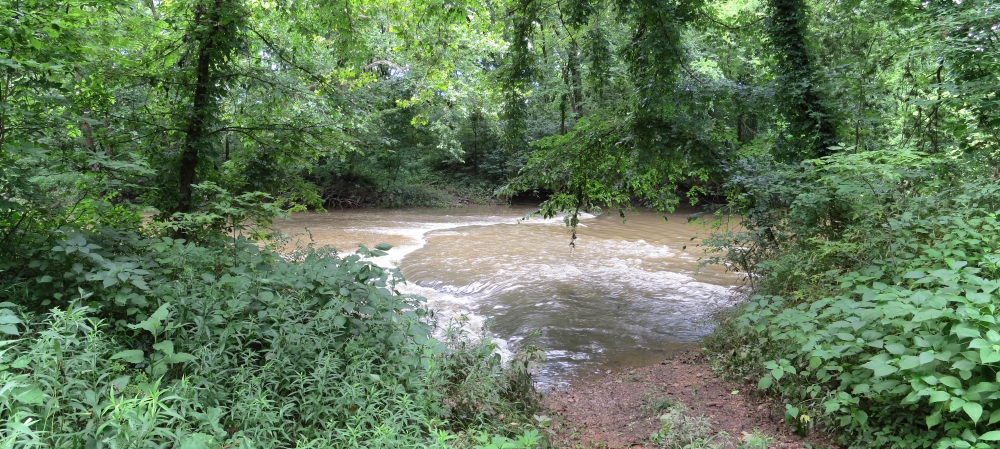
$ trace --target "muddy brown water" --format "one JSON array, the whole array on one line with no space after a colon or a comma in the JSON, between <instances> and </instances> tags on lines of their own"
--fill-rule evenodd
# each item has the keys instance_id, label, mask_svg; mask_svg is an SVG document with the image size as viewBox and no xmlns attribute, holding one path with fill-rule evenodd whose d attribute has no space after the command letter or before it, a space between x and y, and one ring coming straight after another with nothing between
<instances>
[{"instance_id":1,"label":"muddy brown water","mask_svg":"<svg viewBox=\"0 0 1000 449\"><path fill-rule=\"evenodd\" d=\"M712 232L708 227L688 224L686 213L670 214L667 221L651 212L629 214L626 224L616 215L583 218L574 249L569 246L570 233L560 218L519 220L535 208L522 206L479 206L454 209L361 210L295 214L290 220L277 223L279 229L295 236L298 242L332 246L353 252L359 244L389 243L395 247L377 263L400 266L409 283L402 291L423 296L442 319L459 318L476 327L488 319L490 331L501 345L516 343L534 330L541 332L536 343L546 350L547 360L539 366L536 378L543 388L563 385L600 367L640 365L693 346L711 330L710 313L730 302L740 277L717 266L698 267L703 255L697 243Z\"/></svg>"}]
</instances>

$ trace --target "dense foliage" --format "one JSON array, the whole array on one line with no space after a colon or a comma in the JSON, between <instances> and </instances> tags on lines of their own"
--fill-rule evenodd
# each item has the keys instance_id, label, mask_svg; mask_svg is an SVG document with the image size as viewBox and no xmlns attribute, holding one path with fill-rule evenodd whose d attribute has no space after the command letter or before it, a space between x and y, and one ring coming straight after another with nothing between
<instances>
[{"instance_id":1,"label":"dense foliage","mask_svg":"<svg viewBox=\"0 0 1000 449\"><path fill-rule=\"evenodd\" d=\"M996 365L1000 358L995 309L998 282L996 215L999 188L994 181L941 181L940 173L960 168L951 162L937 164L918 154L861 153L829 157L807 169L761 174L775 182L754 182L757 188L747 194L788 202L788 210L746 216L747 230L717 237L712 244L728 249L727 262L753 273L755 296L727 316L710 347L719 353L724 372L781 394L788 402L787 419L798 427L819 423L842 430L844 442L856 447L991 447L999 440L1000 400Z\"/></svg>"},{"instance_id":2,"label":"dense foliage","mask_svg":"<svg viewBox=\"0 0 1000 449\"><path fill-rule=\"evenodd\" d=\"M743 227L713 240L720 261L751 275L752 298L723 318L712 347L726 373L786 398L789 420L803 432L820 422L855 447L988 447L1000 439L1000 337L997 333L997 153L1000 149L999 6L995 1L842 0L531 0L272 2L233 0L0 0L0 268L4 441L15 446L330 446L537 445L540 435L497 428L492 416L530 412L531 392L522 364L504 371L488 347L459 338L432 340L423 304L393 291L399 276L363 261L369 249L347 257L321 248L292 256L278 254L268 230L272 217L301 208L421 205L489 201L495 193L544 195L543 215L566 211L573 226L580 211L650 206L666 212L685 199L739 214Z\"/></svg>"},{"instance_id":3,"label":"dense foliage","mask_svg":"<svg viewBox=\"0 0 1000 449\"><path fill-rule=\"evenodd\" d=\"M430 145L438 153L418 156L439 165L457 159L457 146L441 146L439 142L468 140L486 152L490 144L489 97L468 97L484 103L472 138L439 124L466 116L442 117L434 88L447 88L452 58L434 42L408 46L402 36L449 31L466 16L437 10L417 26L395 9L364 2L347 3L347 14L329 4L250 3L239 1L62 2L13 0L0 2L0 331L4 335L0 360L0 444L4 447L494 447L536 447L541 439L537 431L505 424L500 418L530 423L536 401L526 364L538 354L529 348L503 364L489 341L433 321L422 300L397 293L399 274L364 261L386 248L339 254L330 248L280 254L268 230L272 218L305 205L320 207L339 183L394 179L414 161L391 157L397 146L387 138L400 131L415 135L411 156ZM406 77L392 54L420 55L429 47L441 59ZM385 193L401 189L391 183L377 186ZM433 10L438 6L416 3L406 7ZM369 156L382 168L364 166ZM476 46L491 46L487 35Z\"/></svg>"},{"instance_id":4,"label":"dense foliage","mask_svg":"<svg viewBox=\"0 0 1000 449\"><path fill-rule=\"evenodd\" d=\"M127 233L121 229L78 230L56 237L59 243L34 257L39 275L3 284L2 329L5 335L0 372L4 447L223 447L442 447L462 430L467 445L481 431L497 432L496 427L483 427L504 412L513 417L532 410L534 399L524 354L504 369L490 342L478 343L455 327L438 343L421 300L395 292L400 273L368 263L363 258L385 254L376 248L341 257L330 249L310 249L284 255L260 247L243 237L206 239L201 244L150 234L149 226Z\"/></svg>"},{"instance_id":5,"label":"dense foliage","mask_svg":"<svg viewBox=\"0 0 1000 449\"><path fill-rule=\"evenodd\" d=\"M837 432L848 447L994 447L1000 439L997 314L997 247L996 109L987 110L999 81L995 73L985 74L996 62L996 6L990 2L851 3L812 5L808 27L781 33L776 27L795 28L789 13L780 21L765 19L767 38L780 52L776 62L774 102L783 107L767 152L746 152L732 161L721 187L727 199L727 210L740 214L742 229L718 235L709 244L720 251L718 261L749 274L750 300L722 316L715 336L708 343L724 373L785 398L787 422L803 433L816 424ZM816 47L795 50L796 33L812 33ZM810 10L808 3L771 1L770 9ZM835 144L831 145L826 123L836 124ZM794 54L800 60L790 68L787 63ZM803 141L807 127L816 133Z\"/></svg>"}]
</instances>

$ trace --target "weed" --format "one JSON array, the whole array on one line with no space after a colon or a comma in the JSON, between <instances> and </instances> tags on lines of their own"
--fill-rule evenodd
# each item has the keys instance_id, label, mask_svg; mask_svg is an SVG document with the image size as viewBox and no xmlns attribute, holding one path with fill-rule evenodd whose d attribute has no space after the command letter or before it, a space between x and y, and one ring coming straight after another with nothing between
<instances>
[{"instance_id":1,"label":"weed","mask_svg":"<svg viewBox=\"0 0 1000 449\"><path fill-rule=\"evenodd\" d=\"M760 432L758 429L754 429L752 433L748 433L744 432L742 437L736 444L736 449L768 449L775 438Z\"/></svg>"},{"instance_id":2,"label":"weed","mask_svg":"<svg viewBox=\"0 0 1000 449\"><path fill-rule=\"evenodd\" d=\"M667 409L665 413L659 416L660 426L658 430L649 437L651 441L661 447L673 449L692 449L717 447L712 442L725 440L727 436L721 433L713 435L710 422L707 417L691 415L687 407L681 403L676 403Z\"/></svg>"},{"instance_id":3,"label":"weed","mask_svg":"<svg viewBox=\"0 0 1000 449\"><path fill-rule=\"evenodd\" d=\"M656 414L675 407L678 404L668 396L659 394L655 390L644 392L644 404L641 411L645 414Z\"/></svg>"}]
</instances>

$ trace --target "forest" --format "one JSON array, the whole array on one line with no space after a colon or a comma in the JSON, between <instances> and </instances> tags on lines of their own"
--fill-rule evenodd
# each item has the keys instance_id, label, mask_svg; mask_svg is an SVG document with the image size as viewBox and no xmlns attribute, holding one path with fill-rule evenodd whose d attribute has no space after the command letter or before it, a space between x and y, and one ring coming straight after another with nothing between
<instances>
[{"instance_id":1,"label":"forest","mask_svg":"<svg viewBox=\"0 0 1000 449\"><path fill-rule=\"evenodd\" d=\"M2 447L353 448L548 448L544 430L527 426L538 407L528 365L540 349L524 344L505 365L488 342L453 327L437 338L423 300L396 291L402 273L371 263L388 245L347 252L311 247L288 253L270 224L293 211L370 207L451 206L535 196L545 217L563 214L574 230L583 211L626 215L638 207L667 212L684 203L742 221L739 230L718 233L704 242L718 264L747 275L746 299L720 315L704 346L720 376L748 384L784 402L788 425L834 433L843 448L988 448L1000 446L1000 164L1000 4L991 0L260 0L0 0L0 407Z\"/></svg>"}]
</instances>

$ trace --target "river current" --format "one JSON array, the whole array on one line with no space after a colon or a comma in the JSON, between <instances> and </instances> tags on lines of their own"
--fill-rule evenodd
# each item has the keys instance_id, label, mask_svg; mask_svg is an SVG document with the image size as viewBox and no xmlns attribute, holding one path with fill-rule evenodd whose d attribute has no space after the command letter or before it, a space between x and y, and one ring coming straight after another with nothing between
<instances>
[{"instance_id":1,"label":"river current","mask_svg":"<svg viewBox=\"0 0 1000 449\"><path fill-rule=\"evenodd\" d=\"M448 209L363 210L294 214L289 221L278 221L275 226L302 244L330 245L349 253L359 245L392 244L389 254L376 261L384 266L398 265L409 283L400 290L425 297L441 319L462 319L474 330L489 321L489 330L501 346L513 345L533 331L541 332L536 343L545 349L547 360L539 366L536 378L542 388L559 386L602 367L640 365L693 346L711 330L710 314L731 302L739 277L716 265L698 267L704 255L697 243L713 231L708 227L688 224L686 214L659 215L651 212L629 214L625 223L617 216L587 216L582 219L574 249L569 246L571 234L561 219L519 219L536 209L524 206L474 206Z\"/></svg>"}]
</instances>

